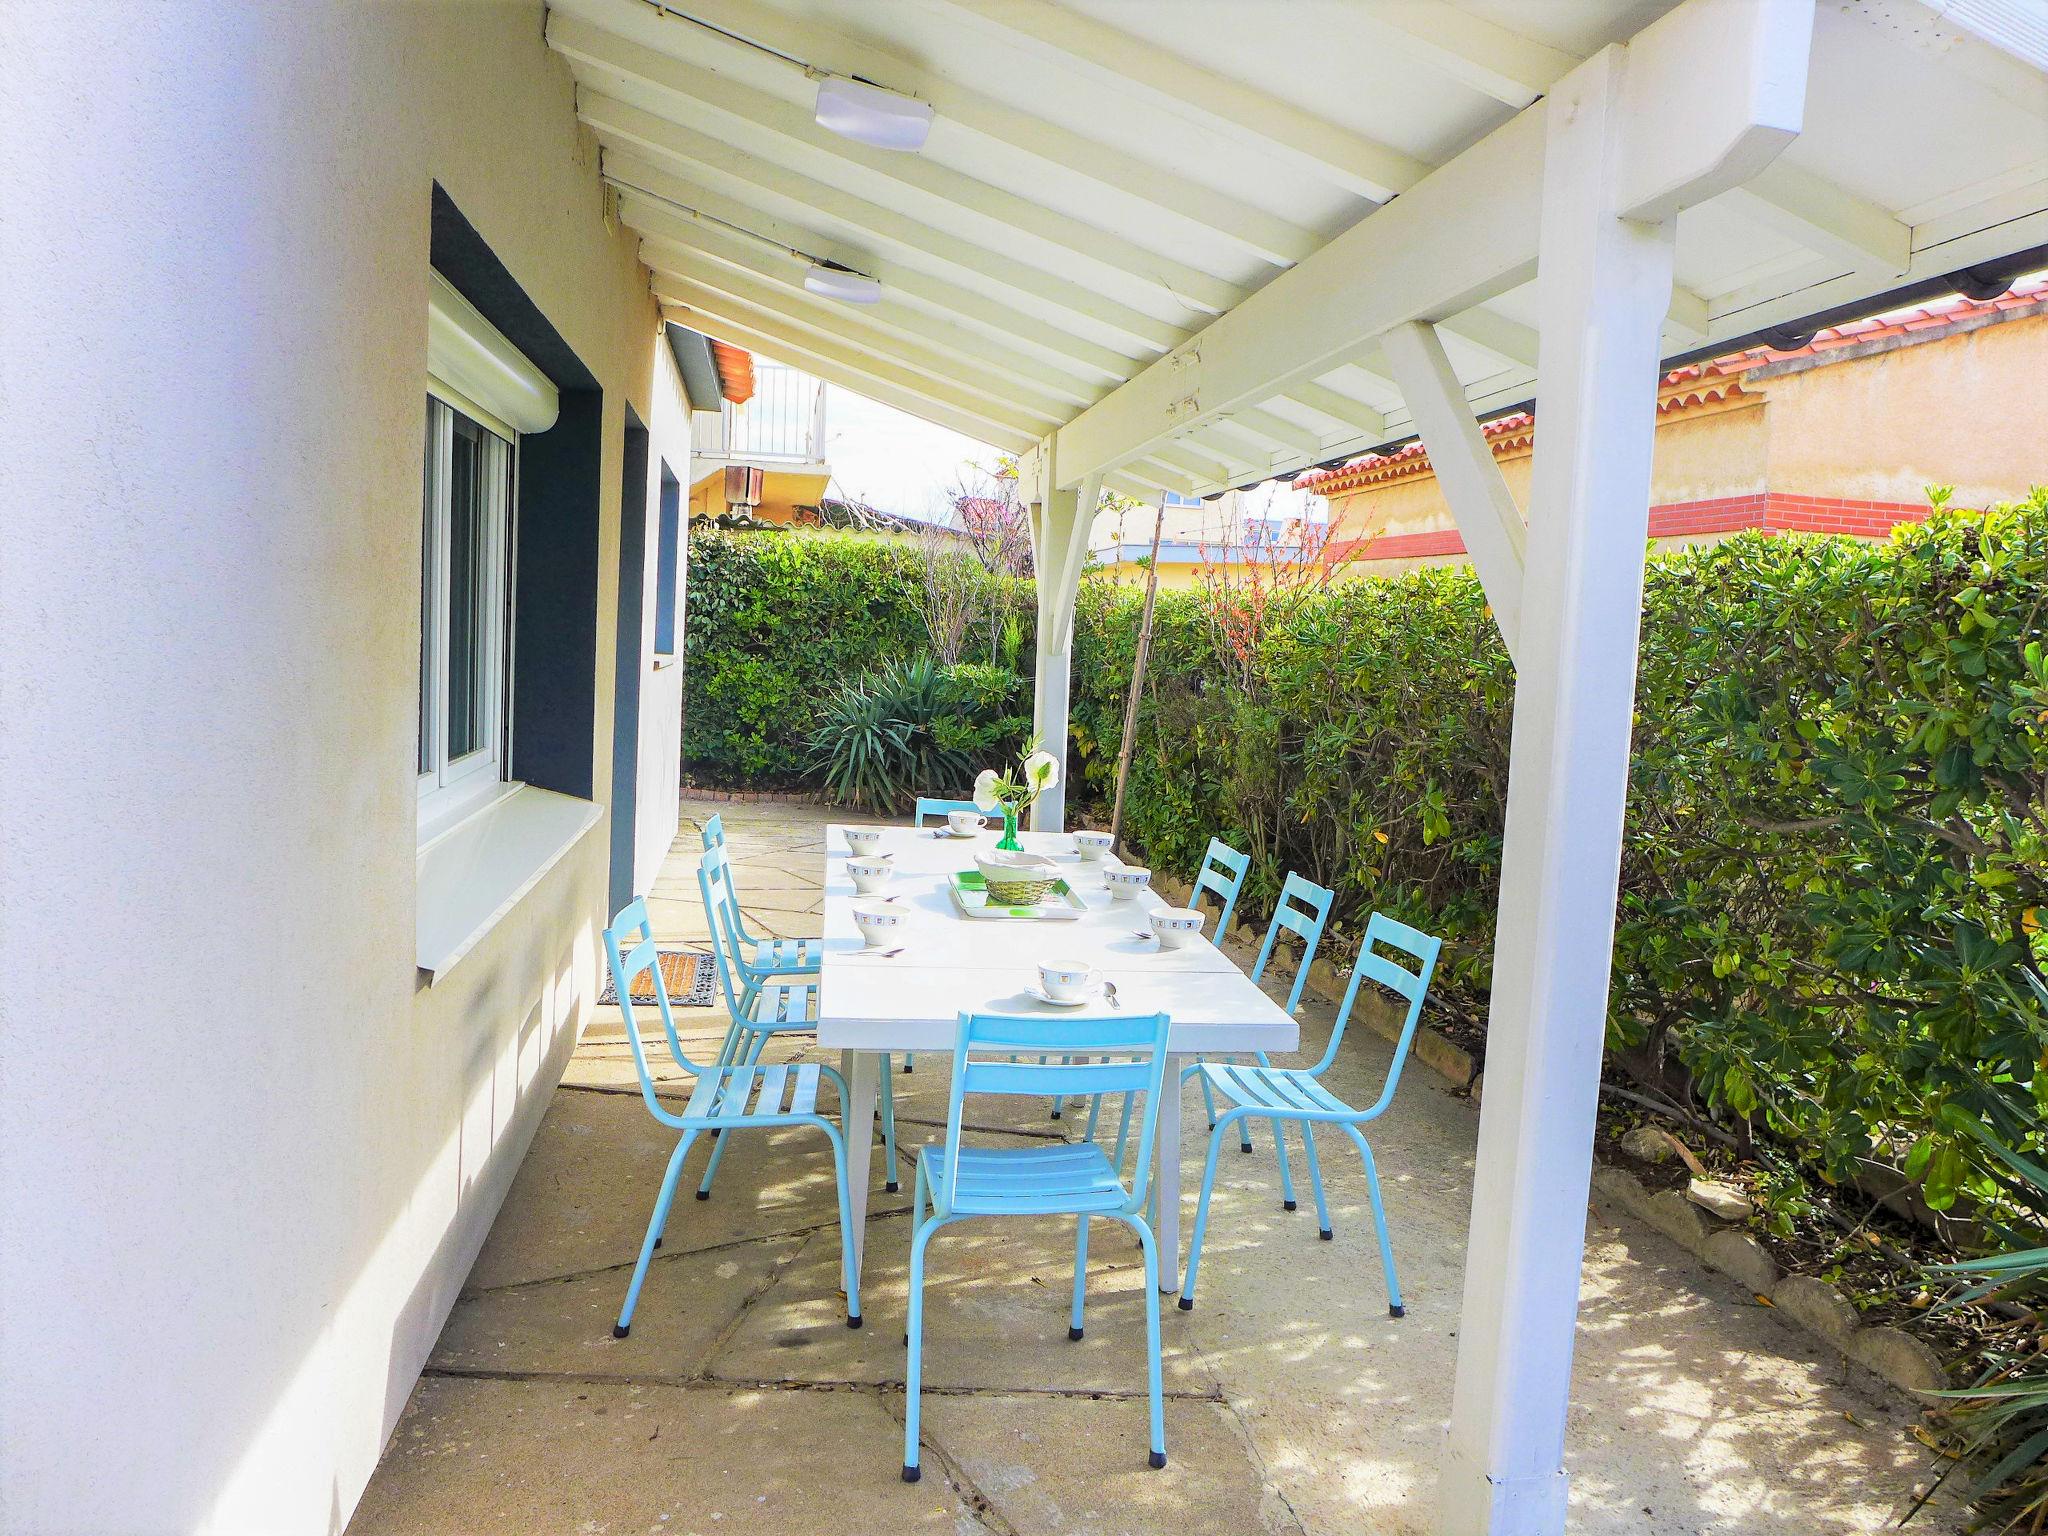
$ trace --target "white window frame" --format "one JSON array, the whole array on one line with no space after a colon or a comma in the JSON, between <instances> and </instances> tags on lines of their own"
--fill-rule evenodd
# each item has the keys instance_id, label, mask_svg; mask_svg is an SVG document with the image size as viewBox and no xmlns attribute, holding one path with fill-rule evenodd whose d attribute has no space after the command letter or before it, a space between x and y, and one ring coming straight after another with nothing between
<instances>
[{"instance_id":1,"label":"white window frame","mask_svg":"<svg viewBox=\"0 0 2048 1536\"><path fill-rule=\"evenodd\" d=\"M418 841L423 844L507 790L506 718L509 690L512 509L516 499L517 433L432 376L426 393L437 404L431 415L430 470L424 485L434 504L422 507L423 658L420 759L428 764L418 775ZM452 462L457 414L481 429L486 461L482 536L485 583L478 608L489 617L481 668L482 744L454 761L446 756L450 605L448 586L453 520Z\"/></svg>"}]
</instances>

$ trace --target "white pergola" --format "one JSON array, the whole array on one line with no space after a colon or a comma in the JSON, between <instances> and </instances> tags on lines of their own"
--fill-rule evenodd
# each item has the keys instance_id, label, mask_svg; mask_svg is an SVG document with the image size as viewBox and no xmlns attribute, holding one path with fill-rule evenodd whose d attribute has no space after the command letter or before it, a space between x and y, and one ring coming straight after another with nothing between
<instances>
[{"instance_id":1,"label":"white pergola","mask_svg":"<svg viewBox=\"0 0 2048 1536\"><path fill-rule=\"evenodd\" d=\"M547 36L576 72L578 103L668 316L1018 454L1040 570L1037 725L1055 750L1064 745L1075 590L1099 490L1216 492L1421 435L1519 671L1488 1058L1456 1388L1441 1485L1441 1530L1452 1533L1561 1532L1566 1506L1563 1444L1623 822L1657 375L1662 362L1932 283L1991 281L2048 242L2048 16L2034 0L1570 0L1066 0L553 0ZM930 103L936 120L921 154L868 148L818 127L811 108L821 76L855 77ZM1542 424L1526 521L1501 479L1476 422L1534 397ZM809 295L803 278L818 263L879 279L881 300L860 308Z\"/></svg>"}]
</instances>

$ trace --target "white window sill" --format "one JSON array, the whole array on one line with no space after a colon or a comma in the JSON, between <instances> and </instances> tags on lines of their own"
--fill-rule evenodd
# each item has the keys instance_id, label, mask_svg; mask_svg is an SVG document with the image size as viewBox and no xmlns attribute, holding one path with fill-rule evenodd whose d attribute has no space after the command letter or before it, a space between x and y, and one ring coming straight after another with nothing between
<instances>
[{"instance_id":1,"label":"white window sill","mask_svg":"<svg viewBox=\"0 0 2048 1536\"><path fill-rule=\"evenodd\" d=\"M422 845L417 858L417 964L430 985L438 982L507 914L602 817L601 805L518 783Z\"/></svg>"}]
</instances>

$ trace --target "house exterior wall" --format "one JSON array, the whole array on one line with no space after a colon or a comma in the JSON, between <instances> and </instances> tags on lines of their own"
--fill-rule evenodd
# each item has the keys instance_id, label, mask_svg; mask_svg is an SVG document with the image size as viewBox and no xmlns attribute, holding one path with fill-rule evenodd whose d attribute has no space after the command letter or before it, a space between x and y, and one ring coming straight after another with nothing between
<instances>
[{"instance_id":1,"label":"house exterior wall","mask_svg":"<svg viewBox=\"0 0 2048 1536\"><path fill-rule=\"evenodd\" d=\"M2038 310L1927 336L1770 363L1742 371L1738 390L1721 398L1668 400L1657 427L1652 492L1652 540L1660 549L1715 542L1740 528L1795 528L1878 537L1899 521L1924 515L1928 485L1953 484L1957 505L1980 506L2018 498L2048 477L2048 314ZM1332 522L1342 536L1371 540L1351 571L1390 576L1426 564L1465 563L1463 546L1433 474L1425 465L1386 472L1359 489L1329 491ZM1517 504L1527 507L1532 448L1519 438L1495 455Z\"/></svg>"},{"instance_id":2,"label":"house exterior wall","mask_svg":"<svg viewBox=\"0 0 2048 1536\"><path fill-rule=\"evenodd\" d=\"M0 54L0 119L13 211L0 229L0 386L14 421L0 482L7 532L0 600L0 1168L0 1531L330 1533L342 1529L478 1248L595 995L609 836L600 820L443 981L428 988L415 968L415 748L430 189L438 180L603 387L594 796L609 799L621 440L627 401L651 424L681 408L654 372L656 315L630 233L605 231L595 145L576 125L568 70L545 50L540 0L459 0L431 5L142 7L107 16L56 0L11 9ZM661 452L686 476L687 441Z\"/></svg>"}]
</instances>

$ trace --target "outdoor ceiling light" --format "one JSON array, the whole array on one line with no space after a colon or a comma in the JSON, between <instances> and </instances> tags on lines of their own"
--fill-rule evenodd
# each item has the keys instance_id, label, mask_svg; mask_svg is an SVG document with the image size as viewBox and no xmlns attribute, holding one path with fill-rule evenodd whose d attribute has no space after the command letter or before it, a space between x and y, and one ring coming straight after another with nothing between
<instances>
[{"instance_id":1,"label":"outdoor ceiling light","mask_svg":"<svg viewBox=\"0 0 2048 1536\"><path fill-rule=\"evenodd\" d=\"M815 295L855 304L874 304L882 297L882 286L879 280L834 264L814 263L807 270L804 279L804 289Z\"/></svg>"},{"instance_id":2,"label":"outdoor ceiling light","mask_svg":"<svg viewBox=\"0 0 2048 1536\"><path fill-rule=\"evenodd\" d=\"M934 111L928 103L855 80L826 75L819 80L814 118L818 125L851 140L886 150L917 151L925 145Z\"/></svg>"}]
</instances>

